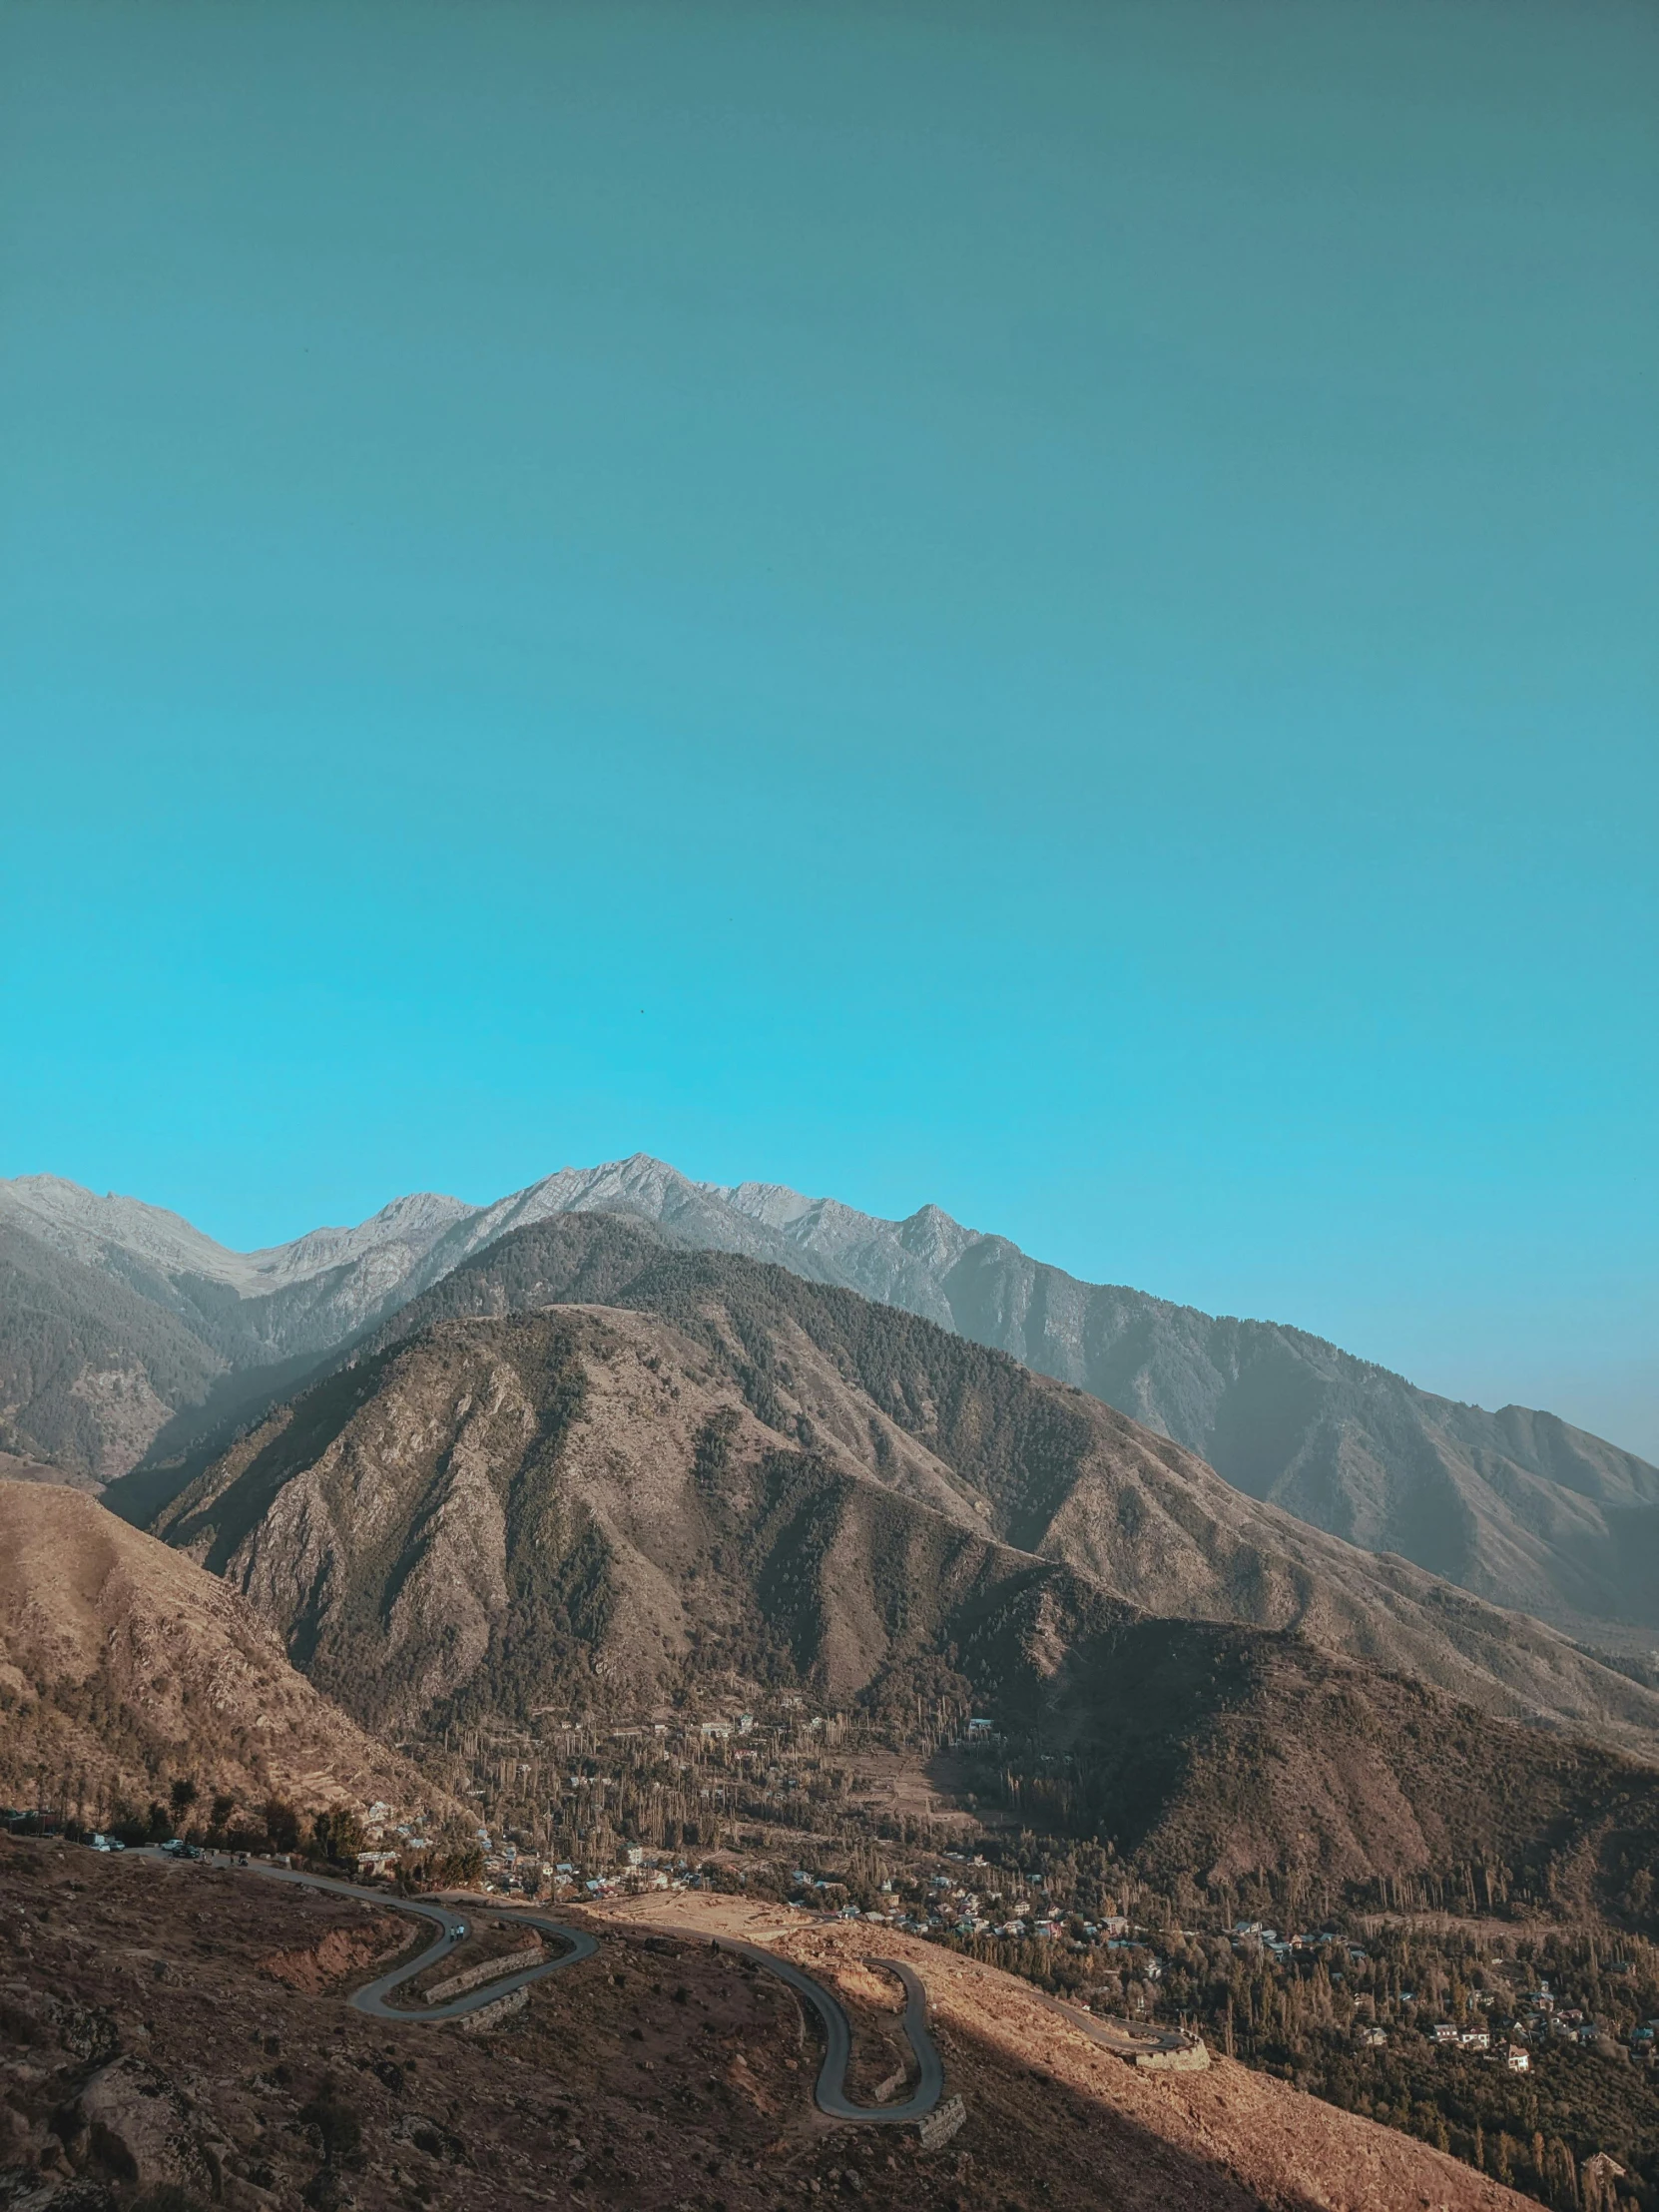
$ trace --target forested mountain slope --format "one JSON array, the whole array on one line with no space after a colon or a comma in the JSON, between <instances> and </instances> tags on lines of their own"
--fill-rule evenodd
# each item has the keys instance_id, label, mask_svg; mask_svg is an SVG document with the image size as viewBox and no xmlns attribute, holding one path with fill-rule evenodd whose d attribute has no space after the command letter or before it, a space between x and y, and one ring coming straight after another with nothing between
<instances>
[{"instance_id":1,"label":"forested mountain slope","mask_svg":"<svg viewBox=\"0 0 1659 2212\"><path fill-rule=\"evenodd\" d=\"M0 1451L107 1480L133 1466L179 1407L203 1403L226 1363L167 1307L133 1289L119 1277L87 1266L0 1219Z\"/></svg>"},{"instance_id":2,"label":"forested mountain slope","mask_svg":"<svg viewBox=\"0 0 1659 2212\"><path fill-rule=\"evenodd\" d=\"M1637 1745L1654 1742L1655 1699L1540 1631L1413 1580L1368 1587L1376 1563L1235 1494L1208 1470L1087 1398L910 1318L734 1258L668 1253L626 1225L580 1219L523 1232L438 1288L433 1302L501 1301L500 1259L522 1292L549 1269L612 1280L613 1303L434 1321L314 1386L240 1442L163 1516L166 1536L245 1591L319 1685L377 1730L732 1710L781 1688L902 1716L942 1692L990 1705L1008 1732L1012 1769L1035 1746L1064 1756L1079 1818L1152 1866L1311 1863L1348 1878L1486 1858L1535 1869L1568 1845L1597 1867L1605 1836L1651 1820L1652 1773L1604 1750L1493 1717L1541 1711Z\"/></svg>"},{"instance_id":3,"label":"forested mountain slope","mask_svg":"<svg viewBox=\"0 0 1659 2212\"><path fill-rule=\"evenodd\" d=\"M1563 1718L1575 1725L1650 1730L1659 1703L1533 1621L1483 1604L1397 1558L1372 1556L1238 1492L1192 1455L1090 1397L894 1309L740 1258L666 1248L647 1230L583 1215L524 1229L473 1257L380 1329L380 1347L443 1317L499 1314L577 1299L652 1311L718 1349L757 1414L774 1427L856 1451L857 1419L829 1409L847 1381L889 1424L906 1429L947 1466L982 1530L1022 1550L1064 1560L1114 1595L1149 1611L1298 1628L1327 1646L1420 1677L1503 1713ZM885 1477L864 1451L873 1479Z\"/></svg>"},{"instance_id":4,"label":"forested mountain slope","mask_svg":"<svg viewBox=\"0 0 1659 2212\"><path fill-rule=\"evenodd\" d=\"M660 1224L687 1243L773 1260L797 1273L902 1307L1082 1388L1203 1457L1235 1486L1367 1549L1394 1552L1493 1601L1587 1630L1604 1621L1659 1627L1659 1468L1550 1414L1512 1405L1495 1412L1436 1396L1304 1331L1275 1323L1219 1318L1124 1287L1091 1285L1031 1258L1005 1239L967 1230L933 1206L893 1223L769 1185L696 1186L661 1163L639 1158L582 1174L569 1170L509 1202L514 1220L551 1207L621 1211Z\"/></svg>"},{"instance_id":5,"label":"forested mountain slope","mask_svg":"<svg viewBox=\"0 0 1659 2212\"><path fill-rule=\"evenodd\" d=\"M857 1290L1073 1383L1207 1460L1237 1489L1374 1552L1393 1552L1494 1603L1533 1612L1590 1641L1659 1627L1659 1469L1544 1412L1459 1405L1290 1326L1212 1317L1129 1289L1085 1284L929 1207L893 1223L772 1186L695 1184L660 1162L642 1156L591 1171L565 1170L485 1208L423 1193L396 1201L356 1229L321 1231L264 1254L231 1254L171 1214L41 1176L0 1185L0 1261L13 1254L12 1289L0 1304L0 1447L109 1477L142 1460L175 1458L211 1417L289 1390L302 1371L377 1328L455 1268L519 1230L568 1214L605 1213L650 1224L673 1243L771 1261L810 1281ZM113 1349L80 1343L109 1303L112 1283L127 1295ZM50 1300L18 1298L18 1275L40 1271L43 1246L59 1271ZM148 1305L166 1317L168 1353L151 1356L136 1317Z\"/></svg>"}]
</instances>

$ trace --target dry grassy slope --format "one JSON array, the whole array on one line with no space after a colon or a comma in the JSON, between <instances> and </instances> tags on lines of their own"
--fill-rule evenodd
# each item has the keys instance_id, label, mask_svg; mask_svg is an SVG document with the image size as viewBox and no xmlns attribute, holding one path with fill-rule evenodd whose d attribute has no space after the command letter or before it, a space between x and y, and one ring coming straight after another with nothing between
<instances>
[{"instance_id":1,"label":"dry grassy slope","mask_svg":"<svg viewBox=\"0 0 1659 2212\"><path fill-rule=\"evenodd\" d=\"M834 2126L814 2111L796 2004L774 1978L708 1946L713 1926L764 1940L780 1931L727 1901L686 1899L664 1931L625 1911L598 1922L599 1955L533 1986L525 2009L481 2035L367 2019L349 2009L335 1968L384 1947L383 1911L224 1871L105 1860L0 1840L0 1912L10 1933L0 2027L0 2174L18 2175L39 2212L113 2212L140 2191L174 2189L245 2212L328 2201L315 2104L324 2097L361 2131L342 2178L360 2212L525 2212L551 2202L652 2212L725 2204L728 2212L773 2212L786 2203L856 2200L916 2212L1522 2212L1525 2201L1428 2147L1220 2059L1203 2075L1145 2076L1101 2052L1037 2005L1025 1984L882 1931L881 1952L910 1958L927 1984L950 2092L964 2095L966 2126L941 2152L921 2156L909 2131ZM859 1967L869 1933L797 1927L782 1937L817 1972L842 1983L859 2035L885 2024L891 1986Z\"/></svg>"},{"instance_id":2,"label":"dry grassy slope","mask_svg":"<svg viewBox=\"0 0 1659 2212\"><path fill-rule=\"evenodd\" d=\"M671 1251L633 1225L595 1216L568 1216L517 1232L459 1266L382 1331L382 1344L450 1317L506 1314L577 1297L660 1315L735 1379L755 1415L779 1433L823 1439L873 1476L1015 1548L1062 1560L1119 1600L1149 1611L1298 1629L1333 1649L1429 1681L1496 1714L1588 1731L1646 1754L1659 1744L1659 1695L1585 1655L1563 1636L1526 1616L1504 1612L1396 1557L1364 1552L1232 1487L1192 1454L1091 1397L915 1317L767 1265L723 1254ZM869 1440L881 1430L909 1447L889 1460Z\"/></svg>"},{"instance_id":3,"label":"dry grassy slope","mask_svg":"<svg viewBox=\"0 0 1659 2212\"><path fill-rule=\"evenodd\" d=\"M50 1789L66 1774L143 1799L181 1773L256 1800L274 1788L306 1806L347 1799L413 1804L429 1794L406 1764L375 1743L288 1664L273 1631L229 1586L158 1541L128 1527L86 1494L56 1485L0 1481L0 1797L30 1803L43 1770Z\"/></svg>"},{"instance_id":4,"label":"dry grassy slope","mask_svg":"<svg viewBox=\"0 0 1659 2212\"><path fill-rule=\"evenodd\" d=\"M1218 2056L1203 2073L1149 2074L1131 2068L1046 2009L1019 1978L882 1929L879 1955L906 1960L922 1977L950 2091L965 2095L969 2117L960 2141L976 2164L990 2152L1024 2198L1128 2208L1272 2206L1287 2212L1511 2212L1530 2202L1427 2146ZM774 1909L690 1895L669 1904L647 1899L612 1916L622 1926L648 1926L696 1939L717 1932L775 1947L838 1988L855 2019L877 2023L893 2000L889 1985L866 1968L870 1930L809 1923Z\"/></svg>"}]
</instances>

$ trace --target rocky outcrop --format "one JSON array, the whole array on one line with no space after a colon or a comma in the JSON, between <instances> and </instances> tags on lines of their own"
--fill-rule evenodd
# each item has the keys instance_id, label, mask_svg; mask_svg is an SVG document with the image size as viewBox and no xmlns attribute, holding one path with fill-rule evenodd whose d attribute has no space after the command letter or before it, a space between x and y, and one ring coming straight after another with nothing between
<instances>
[{"instance_id":1,"label":"rocky outcrop","mask_svg":"<svg viewBox=\"0 0 1659 2212\"><path fill-rule=\"evenodd\" d=\"M260 1962L260 1970L289 1988L314 1994L333 1986L345 1977L388 1959L411 1944L418 1931L410 1922L387 1916L351 1930L332 1929L313 1945L284 1948L269 1953Z\"/></svg>"},{"instance_id":2,"label":"rocky outcrop","mask_svg":"<svg viewBox=\"0 0 1659 2212\"><path fill-rule=\"evenodd\" d=\"M79 2096L68 2146L71 2157L87 2171L143 2192L171 2185L204 2199L221 2194L224 2144L214 2140L190 2100L169 2076L140 2056L128 2054L97 2070Z\"/></svg>"}]
</instances>

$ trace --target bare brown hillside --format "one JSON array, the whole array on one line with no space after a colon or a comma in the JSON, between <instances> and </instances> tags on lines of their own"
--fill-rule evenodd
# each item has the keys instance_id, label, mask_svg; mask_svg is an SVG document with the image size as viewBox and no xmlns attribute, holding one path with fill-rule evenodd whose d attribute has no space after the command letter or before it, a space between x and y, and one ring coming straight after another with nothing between
<instances>
[{"instance_id":1,"label":"bare brown hillside","mask_svg":"<svg viewBox=\"0 0 1659 2212\"><path fill-rule=\"evenodd\" d=\"M234 1590L167 1546L127 1526L86 1494L60 1485L0 1481L0 1796L13 1803L79 1806L90 1820L120 1794L141 1806L177 1776L240 1795L251 1804L273 1790L307 1806L343 1799L413 1805L429 1794L408 1765L373 1740L289 1665L270 1628Z\"/></svg>"},{"instance_id":2,"label":"bare brown hillside","mask_svg":"<svg viewBox=\"0 0 1659 2212\"><path fill-rule=\"evenodd\" d=\"M1488 1864L1542 1896L1561 1880L1621 1911L1628 1854L1656 1829L1653 1772L1609 1750L1497 1717L1493 1674L1462 1669L1483 1705L1316 1641L1313 1620L1337 1637L1354 1621L1389 1653L1390 1615L1367 1616L1306 1573L1301 1612L1286 1625L1149 1615L1119 1593L1142 1586L1169 1605L1198 1586L1217 1610L1227 1591L1175 1447L1144 1438L1118 1416L956 1340L939 1341L987 1368L984 1385L910 1374L875 1397L817 1340L787 1320L762 1339L751 1316L710 1305L683 1324L627 1308L552 1308L488 1322L445 1322L333 1379L260 1426L182 1498L167 1530L278 1624L293 1660L366 1724L383 1732L737 1707L775 1689L900 1717L942 1692L991 1706L1006 1735L987 1788L1023 1791L1044 1821L1110 1841L1150 1871L1230 1877L1249 1867L1303 1866L1342 1881ZM1072 1506L1116 1490L1116 1530L1085 1571L996 1535L1046 1483ZM1232 1586L1242 1612L1303 1570L1258 1554ZM1457 1645L1444 1637L1438 1663L1455 1676Z\"/></svg>"},{"instance_id":3,"label":"bare brown hillside","mask_svg":"<svg viewBox=\"0 0 1659 2212\"><path fill-rule=\"evenodd\" d=\"M1028 1585L1068 1575L996 1542L945 1466L849 1392L842 1411L879 1435L893 1486L871 1479L854 1454L804 1448L758 1418L725 1366L669 1324L624 1310L560 1309L487 1325L444 1325L375 1365L339 1377L268 1421L190 1490L162 1524L169 1539L230 1578L283 1633L294 1659L374 1726L428 1725L458 1708L529 1718L542 1709L631 1701L651 1710L694 1688L800 1677L843 1701L870 1690L888 1670L936 1662L948 1633L994 1622Z\"/></svg>"},{"instance_id":4,"label":"bare brown hillside","mask_svg":"<svg viewBox=\"0 0 1659 2212\"><path fill-rule=\"evenodd\" d=\"M882 1950L911 1959L926 1982L950 2093L964 2098L965 2126L937 2152L922 2153L911 2130L862 2128L825 2120L810 2097L817 2054L787 1989L708 1944L713 1927L774 1940L782 1931L718 1900L691 1901L664 1927L625 1912L594 1920L598 1955L532 1986L524 2009L481 2033L371 2020L348 2009L343 1995L392 1937L379 1905L294 1891L248 1873L112 1860L0 1840L0 1912L13 1933L0 2020L0 2192L40 2212L123 2212L137 2200L286 2211L354 2202L365 2212L521 2212L550 2203L672 2212L763 2212L828 2200L933 2212L1522 2212L1526 2200L1416 2141L1218 2058L1202 2075L1144 2076L1063 2026L1024 1983L882 1931ZM861 2047L880 2033L891 1984L859 1965L864 1936L798 1926L782 1937L814 1972L841 1986Z\"/></svg>"},{"instance_id":5,"label":"bare brown hillside","mask_svg":"<svg viewBox=\"0 0 1659 2212\"><path fill-rule=\"evenodd\" d=\"M1109 1592L1144 1610L1294 1629L1351 1656L1411 1674L1502 1715L1583 1729L1645 1752L1659 1743L1659 1697L1586 1655L1565 1637L1522 1614L1506 1612L1399 1557L1362 1550L1232 1486L1193 1453L1087 1394L900 1310L733 1254L673 1251L630 1222L575 1214L520 1230L467 1260L381 1329L377 1344L387 1347L444 1318L505 1314L570 1301L628 1307L671 1321L733 1379L756 1417L794 1441L820 1439L882 1483L908 1482L907 1462L875 1448L878 1433L924 1448L982 1530L1019 1549L1065 1560Z\"/></svg>"},{"instance_id":6,"label":"bare brown hillside","mask_svg":"<svg viewBox=\"0 0 1659 2212\"><path fill-rule=\"evenodd\" d=\"M1099 2048L1018 1977L883 1929L880 1954L906 1961L922 1977L950 2088L963 2095L971 2117L962 2139L971 2174L1019 2202L1078 2202L1140 2209L1179 2204L1329 2208L1329 2212L1472 2212L1519 2208L1529 2201L1424 2144L1338 2109L1215 2054L1203 2072L1146 2073ZM775 1947L835 1988L862 2030L883 2027L898 2008L892 1982L868 1967L869 1931L730 1899L690 1895L621 1908L616 1920L697 1939L715 1932Z\"/></svg>"},{"instance_id":7,"label":"bare brown hillside","mask_svg":"<svg viewBox=\"0 0 1659 2212\"><path fill-rule=\"evenodd\" d=\"M324 1535L359 1555L363 1539L339 1524L357 1513L355 1489L326 1506L307 1470L345 1457L379 1469L361 1495L378 1496L387 1468L407 1491L415 1437L468 1436L518 1465L526 1449L478 1409L490 1399L447 1376L504 1357L508 1399L522 1395L543 1471L563 1452L570 1475L552 1488L577 1501L594 1478L597 1411L548 1414L567 1386L598 1409L630 1497L685 1490L703 1420L736 1421L736 1464L779 1464L779 1453L880 1488L1000 1547L1065 1563L1103 1594L1142 1611L1296 1631L1337 1652L1420 1679L1499 1716L1591 1733L1645 1755L1659 1744L1659 1694L1600 1663L1542 1623L1500 1610L1398 1558L1365 1553L1233 1488L1187 1451L1087 1395L907 1314L735 1256L670 1251L625 1223L577 1215L517 1233L456 1269L382 1332L381 1349L275 1414L164 1509L153 1526L243 1582L291 1635L302 1614L340 1609L343 1586L293 1559L300 1497L313 1560ZM645 1317L664 1340L614 1363L591 1332L581 1353L548 1355L529 1316L568 1296L605 1301L614 1342L626 1341L618 1309ZM652 1542L628 1534L636 1515L605 1477L595 1492L597 1542L613 1527L637 1559L636 1592L651 1585ZM432 1325L474 1315L504 1317L474 1337L474 1355ZM647 1393L622 1380L649 1356L674 1382ZM281 1507L282 1535L254 1533L285 1484L308 1475Z\"/></svg>"}]
</instances>

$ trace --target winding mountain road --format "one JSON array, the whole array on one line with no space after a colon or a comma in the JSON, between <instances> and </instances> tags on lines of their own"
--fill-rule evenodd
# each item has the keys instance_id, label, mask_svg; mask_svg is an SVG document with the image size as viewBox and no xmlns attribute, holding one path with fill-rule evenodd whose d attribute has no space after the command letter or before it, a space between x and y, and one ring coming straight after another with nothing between
<instances>
[{"instance_id":1,"label":"winding mountain road","mask_svg":"<svg viewBox=\"0 0 1659 2212\"><path fill-rule=\"evenodd\" d=\"M850 2022L841 2003L830 1991L794 1964L761 1946L732 1937L714 1936L720 1947L745 1957L791 1986L813 2006L825 2031L826 2050L814 2091L820 2109L840 2120L870 2124L914 2123L929 2114L939 2102L943 2086L943 2063L928 2031L925 1989L914 1971L901 1961L873 1958L865 1962L897 1974L906 1991L904 2029L918 2062L919 2076L912 2094L903 2102L868 2107L850 2102L844 2092L851 2052Z\"/></svg>"},{"instance_id":2,"label":"winding mountain road","mask_svg":"<svg viewBox=\"0 0 1659 2212\"><path fill-rule=\"evenodd\" d=\"M360 1904L374 1904L433 1923L441 1933L415 1958L400 1960L390 1971L350 1995L348 2001L356 2009L379 2019L439 2024L468 2015L531 1982L597 1954L598 1941L591 1934L532 1913L513 1913L513 1922L535 1929L569 1946L563 1954L498 1976L443 2003L416 2008L388 2004L388 1996L468 1935L471 1925L466 1916L438 1903L399 1897L369 1898L350 1884L289 1869L262 1866L252 1870L266 1877L346 1897Z\"/></svg>"},{"instance_id":3,"label":"winding mountain road","mask_svg":"<svg viewBox=\"0 0 1659 2212\"><path fill-rule=\"evenodd\" d=\"M249 1870L269 1880L283 1881L418 1918L436 1926L439 1935L412 1959L405 1959L349 1997L351 2006L377 2019L436 2025L470 2015L522 1986L597 1954L598 1939L587 1932L527 1911L490 1907L492 1915L539 1931L568 1946L561 1955L494 1978L443 2003L417 2008L389 2004L391 1994L468 1935L471 1924L465 1915L435 1901L365 1894L348 1883L285 1868L258 1864ZM842 2122L878 2125L915 2124L937 2108L943 2091L943 2063L928 2030L926 1992L917 1974L901 1961L873 1958L866 1962L896 1974L905 1989L904 2029L918 2064L917 2084L904 2101L874 2106L855 2104L845 2093L851 2055L851 2024L835 1994L795 1964L763 1946L734 1937L713 1936L718 1947L738 1955L785 1982L811 2005L825 2033L825 2053L815 2085L815 2101L824 2113Z\"/></svg>"}]
</instances>

